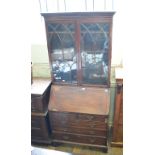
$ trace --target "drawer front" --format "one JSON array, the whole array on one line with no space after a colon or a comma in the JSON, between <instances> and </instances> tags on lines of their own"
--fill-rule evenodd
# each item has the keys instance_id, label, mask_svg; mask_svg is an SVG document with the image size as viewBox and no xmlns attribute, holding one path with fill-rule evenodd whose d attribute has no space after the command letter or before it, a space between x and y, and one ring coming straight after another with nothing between
<instances>
[{"instance_id":1,"label":"drawer front","mask_svg":"<svg viewBox=\"0 0 155 155\"><path fill-rule=\"evenodd\" d=\"M34 112L45 112L48 108L49 96L49 92L44 92L46 93L40 96L31 95L31 111Z\"/></svg>"},{"instance_id":2,"label":"drawer front","mask_svg":"<svg viewBox=\"0 0 155 155\"><path fill-rule=\"evenodd\" d=\"M59 120L55 121L55 120L51 122L53 123L51 123L54 128L54 126L57 127L63 127L61 128L68 127L77 127L81 126L88 129L88 130L97 129L104 129L108 126L103 122L97 122L83 121L78 121L72 122L60 120L58 121Z\"/></svg>"},{"instance_id":3,"label":"drawer front","mask_svg":"<svg viewBox=\"0 0 155 155\"><path fill-rule=\"evenodd\" d=\"M48 142L50 138L51 137L45 137L41 135L36 135L38 136L31 135L31 141L34 142L40 142L38 143L42 142L40 143L46 143L46 140Z\"/></svg>"},{"instance_id":4,"label":"drawer front","mask_svg":"<svg viewBox=\"0 0 155 155\"><path fill-rule=\"evenodd\" d=\"M74 127L78 127L80 126L85 128L94 129L105 129L107 125L107 118L108 117L104 116L84 114L80 114L76 113L75 114L71 113L50 112L50 119L53 126L62 127L69 127L73 126Z\"/></svg>"},{"instance_id":5,"label":"drawer front","mask_svg":"<svg viewBox=\"0 0 155 155\"><path fill-rule=\"evenodd\" d=\"M39 112L43 111L43 101L41 100L43 100L42 96L36 96L38 97L34 96L31 95L31 111L35 112Z\"/></svg>"},{"instance_id":6,"label":"drawer front","mask_svg":"<svg viewBox=\"0 0 155 155\"><path fill-rule=\"evenodd\" d=\"M31 114L31 137L37 137L48 138L49 136L48 124L46 123L48 123L46 117L47 116L32 116Z\"/></svg>"},{"instance_id":7,"label":"drawer front","mask_svg":"<svg viewBox=\"0 0 155 155\"><path fill-rule=\"evenodd\" d=\"M35 128L31 127L31 136L36 137L42 137L43 135L42 129L40 128Z\"/></svg>"},{"instance_id":8,"label":"drawer front","mask_svg":"<svg viewBox=\"0 0 155 155\"><path fill-rule=\"evenodd\" d=\"M48 121L47 116L35 116L31 115L31 129L38 130L40 129L42 131L48 132Z\"/></svg>"},{"instance_id":9,"label":"drawer front","mask_svg":"<svg viewBox=\"0 0 155 155\"><path fill-rule=\"evenodd\" d=\"M48 87L44 88L44 84L41 84L40 82L40 88L38 89L42 89L45 90L41 92L43 93L37 94L31 94L31 111L34 112L43 112L47 111L48 107L48 105L50 93L51 84L47 85L46 86ZM43 85L43 89L42 87Z\"/></svg>"},{"instance_id":10,"label":"drawer front","mask_svg":"<svg viewBox=\"0 0 155 155\"><path fill-rule=\"evenodd\" d=\"M31 141L38 140L44 140L44 137L40 135L35 136L31 134Z\"/></svg>"},{"instance_id":11,"label":"drawer front","mask_svg":"<svg viewBox=\"0 0 155 155\"><path fill-rule=\"evenodd\" d=\"M43 121L39 118L41 117L33 116L31 115L31 128L39 128L40 130L41 126L41 121Z\"/></svg>"},{"instance_id":12,"label":"drawer front","mask_svg":"<svg viewBox=\"0 0 155 155\"><path fill-rule=\"evenodd\" d=\"M107 143L107 139L103 137L88 136L77 134L70 134L58 132L53 132L53 136L52 138L56 140L60 140L73 142L82 143L88 144L101 145L106 145Z\"/></svg>"},{"instance_id":13,"label":"drawer front","mask_svg":"<svg viewBox=\"0 0 155 155\"><path fill-rule=\"evenodd\" d=\"M54 119L62 119L63 117L63 120L73 121L77 120L81 120L94 121L102 121L107 119L107 116L105 115L96 115L88 114L74 113L60 112L55 112L54 111L50 112L50 113Z\"/></svg>"},{"instance_id":14,"label":"drawer front","mask_svg":"<svg viewBox=\"0 0 155 155\"><path fill-rule=\"evenodd\" d=\"M53 130L60 132L66 132L76 134L82 134L87 135L98 136L107 137L107 130L98 130L92 129L94 130L90 129L84 128L71 127L67 128L68 127L60 128L53 126Z\"/></svg>"},{"instance_id":15,"label":"drawer front","mask_svg":"<svg viewBox=\"0 0 155 155\"><path fill-rule=\"evenodd\" d=\"M49 138L49 135L47 131L42 128L39 129L38 127L38 129L34 128L36 129L32 128L31 131L31 135L32 137L36 137Z\"/></svg>"}]
</instances>

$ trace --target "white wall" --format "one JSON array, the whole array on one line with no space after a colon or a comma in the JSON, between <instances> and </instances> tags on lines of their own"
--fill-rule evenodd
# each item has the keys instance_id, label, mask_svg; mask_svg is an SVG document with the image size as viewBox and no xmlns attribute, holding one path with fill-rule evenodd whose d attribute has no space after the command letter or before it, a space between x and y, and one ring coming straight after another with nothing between
<instances>
[{"instance_id":1,"label":"white wall","mask_svg":"<svg viewBox=\"0 0 155 155\"><path fill-rule=\"evenodd\" d=\"M32 45L35 44L39 44L43 45L41 44L45 45L46 43L45 27L44 20L42 16L41 18L40 11L39 0L33 0L31 1L32 5L30 12L31 10L31 39L30 37Z\"/></svg>"},{"instance_id":2,"label":"white wall","mask_svg":"<svg viewBox=\"0 0 155 155\"><path fill-rule=\"evenodd\" d=\"M123 46L123 42L125 41L124 34L125 27L123 26L124 18L124 14L122 10L122 0L117 0L117 1L115 0L114 7L114 8L116 11L116 12L113 18L113 28L112 32L113 30L112 43L112 65L122 65L123 61L123 53L124 53L126 48L124 47Z\"/></svg>"}]
</instances>

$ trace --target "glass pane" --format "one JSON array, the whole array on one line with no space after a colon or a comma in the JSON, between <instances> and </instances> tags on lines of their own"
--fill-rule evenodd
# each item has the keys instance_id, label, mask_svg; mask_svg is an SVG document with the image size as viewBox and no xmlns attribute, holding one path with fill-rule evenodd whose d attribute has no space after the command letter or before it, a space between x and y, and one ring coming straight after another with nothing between
<instances>
[{"instance_id":1,"label":"glass pane","mask_svg":"<svg viewBox=\"0 0 155 155\"><path fill-rule=\"evenodd\" d=\"M107 84L108 80L108 60L109 40L109 24L105 23L83 23L85 24L81 24L81 49L82 65L83 79L83 83L94 84Z\"/></svg>"},{"instance_id":2,"label":"glass pane","mask_svg":"<svg viewBox=\"0 0 155 155\"><path fill-rule=\"evenodd\" d=\"M74 24L59 24L55 23L53 24L48 24L48 29L50 37L50 44L52 63L52 70L55 82L72 83L77 83L77 61L76 63L77 57L75 51L75 28Z\"/></svg>"}]
</instances>

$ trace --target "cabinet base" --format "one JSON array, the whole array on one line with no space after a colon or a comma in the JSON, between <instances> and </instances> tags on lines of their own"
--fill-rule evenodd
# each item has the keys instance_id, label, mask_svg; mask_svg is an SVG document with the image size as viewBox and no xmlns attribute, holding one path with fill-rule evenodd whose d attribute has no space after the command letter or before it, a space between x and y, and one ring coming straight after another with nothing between
<instances>
[{"instance_id":1,"label":"cabinet base","mask_svg":"<svg viewBox=\"0 0 155 155\"><path fill-rule=\"evenodd\" d=\"M52 144L51 142L52 146L56 147L61 145L62 144L66 144L77 145L86 146L90 147L101 148L103 152L107 153L108 151L108 147L103 145L96 145L92 144L80 143L67 141L59 140L52 140Z\"/></svg>"}]
</instances>

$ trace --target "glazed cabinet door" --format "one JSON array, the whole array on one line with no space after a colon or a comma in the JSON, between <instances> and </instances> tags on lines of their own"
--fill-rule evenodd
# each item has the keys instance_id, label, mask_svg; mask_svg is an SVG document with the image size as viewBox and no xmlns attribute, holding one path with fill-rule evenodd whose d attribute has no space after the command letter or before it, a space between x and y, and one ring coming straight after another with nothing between
<instances>
[{"instance_id":1,"label":"glazed cabinet door","mask_svg":"<svg viewBox=\"0 0 155 155\"><path fill-rule=\"evenodd\" d=\"M75 24L72 22L52 22L47 24L48 38L49 57L51 61L52 64L51 65L52 70L53 82L57 83L61 83L76 84L77 82L77 56L75 46Z\"/></svg>"},{"instance_id":2,"label":"glazed cabinet door","mask_svg":"<svg viewBox=\"0 0 155 155\"><path fill-rule=\"evenodd\" d=\"M85 22L84 23L80 23L80 45L81 59L82 67L81 65L82 75L82 83L84 84L107 85L108 83L108 79L109 73L108 75L109 70L108 65L109 67L109 46L110 38L109 40L110 25L109 23L97 22L88 22L90 23Z\"/></svg>"},{"instance_id":3,"label":"glazed cabinet door","mask_svg":"<svg viewBox=\"0 0 155 155\"><path fill-rule=\"evenodd\" d=\"M108 85L109 77L109 69L110 61L109 63L110 55L110 28L111 24L103 22L85 22L81 21L75 22L63 22L59 21L54 23L47 23L48 39L49 56L51 61L51 65L53 81L55 83L74 84L83 85L81 84L98 85Z\"/></svg>"}]
</instances>

